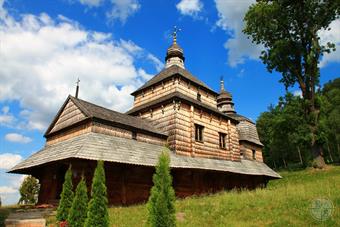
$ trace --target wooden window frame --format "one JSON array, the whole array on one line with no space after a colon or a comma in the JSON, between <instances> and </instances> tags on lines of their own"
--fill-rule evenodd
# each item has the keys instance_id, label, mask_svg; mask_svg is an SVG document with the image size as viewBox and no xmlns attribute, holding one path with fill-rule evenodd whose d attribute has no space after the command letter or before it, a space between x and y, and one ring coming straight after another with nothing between
<instances>
[{"instance_id":1,"label":"wooden window frame","mask_svg":"<svg viewBox=\"0 0 340 227\"><path fill-rule=\"evenodd\" d=\"M197 100L200 102L202 102L202 98L200 93L197 93Z\"/></svg>"},{"instance_id":2,"label":"wooden window frame","mask_svg":"<svg viewBox=\"0 0 340 227\"><path fill-rule=\"evenodd\" d=\"M203 137L204 131L204 126L197 124L195 124L195 140L196 142L200 142L203 143L204 135Z\"/></svg>"},{"instance_id":3,"label":"wooden window frame","mask_svg":"<svg viewBox=\"0 0 340 227\"><path fill-rule=\"evenodd\" d=\"M253 160L256 160L256 150L252 149L252 156Z\"/></svg>"},{"instance_id":4,"label":"wooden window frame","mask_svg":"<svg viewBox=\"0 0 340 227\"><path fill-rule=\"evenodd\" d=\"M137 132L136 131L132 131L132 138L133 140L137 140Z\"/></svg>"},{"instance_id":5,"label":"wooden window frame","mask_svg":"<svg viewBox=\"0 0 340 227\"><path fill-rule=\"evenodd\" d=\"M227 134L225 133L223 133L219 132L219 145L220 149L225 149L227 148L226 143Z\"/></svg>"}]
</instances>

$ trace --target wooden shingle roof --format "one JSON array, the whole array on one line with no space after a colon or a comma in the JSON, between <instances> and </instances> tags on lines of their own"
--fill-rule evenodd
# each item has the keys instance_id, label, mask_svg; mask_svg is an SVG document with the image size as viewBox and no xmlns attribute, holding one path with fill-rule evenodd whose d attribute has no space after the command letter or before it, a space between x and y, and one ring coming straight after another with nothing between
<instances>
[{"instance_id":1,"label":"wooden shingle roof","mask_svg":"<svg viewBox=\"0 0 340 227\"><path fill-rule=\"evenodd\" d=\"M67 159L74 158L93 160L101 160L111 162L148 166L156 166L160 153L166 148L162 146L141 142L134 140L89 132L55 144L46 146L41 150L15 166L8 172L15 173L29 173L30 169L41 165ZM258 175L267 176L273 178L282 178L265 164L257 161L243 160L239 162L215 159L181 156L169 151L171 160L170 167L173 168L201 169L227 172L250 175Z\"/></svg>"},{"instance_id":2,"label":"wooden shingle roof","mask_svg":"<svg viewBox=\"0 0 340 227\"><path fill-rule=\"evenodd\" d=\"M120 127L136 129L148 132L159 135L163 137L168 136L160 130L155 127L153 123L149 120L136 117L114 111L94 104L80 99L69 96L51 124L45 133L45 137L51 133L56 131L52 131L56 122L57 122L64 108L69 101L73 102L77 108L81 111L84 116L80 121L87 120L85 119L99 120L105 123L113 123L115 126ZM68 124L64 124L63 127L58 127L58 131L71 126L71 125L80 122L71 122Z\"/></svg>"},{"instance_id":3,"label":"wooden shingle roof","mask_svg":"<svg viewBox=\"0 0 340 227\"><path fill-rule=\"evenodd\" d=\"M217 93L205 84L205 83L198 79L194 76L188 71L176 65L173 65L168 68L163 69L163 70L148 81L142 86L131 94L131 95L135 95L141 91L158 83L171 77L175 75L180 75L186 79L206 90L216 95L218 95L218 93Z\"/></svg>"},{"instance_id":4,"label":"wooden shingle roof","mask_svg":"<svg viewBox=\"0 0 340 227\"><path fill-rule=\"evenodd\" d=\"M239 124L237 125L237 129L239 136L239 140L242 141L247 141L255 144L260 146L264 146L263 145L260 141L255 123L253 122L249 119L241 115L237 114L229 114L229 116L231 116L235 118L239 121Z\"/></svg>"}]
</instances>

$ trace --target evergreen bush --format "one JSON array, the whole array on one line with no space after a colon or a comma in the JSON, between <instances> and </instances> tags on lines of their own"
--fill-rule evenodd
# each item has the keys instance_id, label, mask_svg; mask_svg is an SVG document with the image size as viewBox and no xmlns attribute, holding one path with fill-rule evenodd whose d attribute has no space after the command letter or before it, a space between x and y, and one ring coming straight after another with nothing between
<instances>
[{"instance_id":1,"label":"evergreen bush","mask_svg":"<svg viewBox=\"0 0 340 227\"><path fill-rule=\"evenodd\" d=\"M89 203L88 208L87 218L85 222L85 227L109 227L108 204L107 193L105 176L104 163L103 161L98 161L98 163L94 173L94 176L92 181L91 198Z\"/></svg>"},{"instance_id":2,"label":"evergreen bush","mask_svg":"<svg viewBox=\"0 0 340 227\"><path fill-rule=\"evenodd\" d=\"M69 226L74 227L83 227L86 219L87 214L88 198L87 191L87 187L83 176L82 178L78 185L77 186L74 199L72 203L72 206L69 212L68 221Z\"/></svg>"},{"instance_id":3,"label":"evergreen bush","mask_svg":"<svg viewBox=\"0 0 340 227\"><path fill-rule=\"evenodd\" d=\"M148 223L153 227L171 227L176 226L175 208L174 206L175 198L175 194L174 190L172 186L172 177L170 173L170 168L169 166L170 162L170 158L168 152L163 151L159 158L159 159L153 179L154 186L152 187L150 196L148 202L147 206L149 214L148 219Z\"/></svg>"},{"instance_id":4,"label":"evergreen bush","mask_svg":"<svg viewBox=\"0 0 340 227\"><path fill-rule=\"evenodd\" d=\"M74 197L72 179L72 173L71 166L70 166L65 175L65 179L63 185L62 192L60 198L59 204L56 217L59 222L67 220L70 208L71 208L73 199Z\"/></svg>"}]
</instances>

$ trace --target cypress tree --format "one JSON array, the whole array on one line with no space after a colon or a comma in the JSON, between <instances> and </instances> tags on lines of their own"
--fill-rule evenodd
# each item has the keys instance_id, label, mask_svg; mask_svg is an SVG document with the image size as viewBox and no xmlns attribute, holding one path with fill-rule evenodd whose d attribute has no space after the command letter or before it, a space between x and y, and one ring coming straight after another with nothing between
<instances>
[{"instance_id":1,"label":"cypress tree","mask_svg":"<svg viewBox=\"0 0 340 227\"><path fill-rule=\"evenodd\" d=\"M147 206L149 214L148 220L149 224L153 227L171 227L176 226L175 211L174 203L175 201L175 194L174 190L172 186L172 177L170 173L170 168L169 166L170 162L170 158L168 152L162 152L162 154L160 155L155 174L153 176L153 181L154 185L151 190L151 192Z\"/></svg>"},{"instance_id":2,"label":"cypress tree","mask_svg":"<svg viewBox=\"0 0 340 227\"><path fill-rule=\"evenodd\" d=\"M71 208L73 199L74 197L72 179L72 175L71 164L65 175L65 179L63 185L62 192L60 197L59 205L57 211L57 215L56 217L58 221L63 221L67 220L70 208Z\"/></svg>"},{"instance_id":3,"label":"cypress tree","mask_svg":"<svg viewBox=\"0 0 340 227\"><path fill-rule=\"evenodd\" d=\"M85 182L84 177L82 177L82 178L78 185L77 186L74 199L69 214L68 218L68 222L69 226L74 227L83 227L87 214L87 209L88 199L86 183Z\"/></svg>"},{"instance_id":4,"label":"cypress tree","mask_svg":"<svg viewBox=\"0 0 340 227\"><path fill-rule=\"evenodd\" d=\"M98 163L94 173L94 176L92 182L91 199L89 203L87 217L84 227L92 227L96 226L101 227L109 227L108 207L107 209L108 204L106 184L105 176L104 163L103 161L98 161Z\"/></svg>"}]
</instances>

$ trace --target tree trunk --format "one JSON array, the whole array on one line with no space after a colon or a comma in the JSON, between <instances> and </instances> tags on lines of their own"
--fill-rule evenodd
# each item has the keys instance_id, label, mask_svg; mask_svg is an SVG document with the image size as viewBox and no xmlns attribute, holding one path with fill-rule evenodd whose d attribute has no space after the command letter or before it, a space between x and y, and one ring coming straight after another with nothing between
<instances>
[{"instance_id":1,"label":"tree trunk","mask_svg":"<svg viewBox=\"0 0 340 227\"><path fill-rule=\"evenodd\" d=\"M325 167L325 163L323 155L322 145L318 143L317 138L317 134L319 122L318 116L319 118L319 110L315 108L315 98L313 93L313 97L309 100L311 104L308 105L308 115L307 117L311 132L312 136L311 145L311 152L313 160L313 167L321 169Z\"/></svg>"},{"instance_id":2,"label":"tree trunk","mask_svg":"<svg viewBox=\"0 0 340 227\"><path fill-rule=\"evenodd\" d=\"M287 169L287 165L285 160L286 159L282 158L284 165L285 169Z\"/></svg>"},{"instance_id":3,"label":"tree trunk","mask_svg":"<svg viewBox=\"0 0 340 227\"><path fill-rule=\"evenodd\" d=\"M300 150L299 146L297 146L297 150L299 155L300 163L302 166L303 164L303 162Z\"/></svg>"},{"instance_id":4,"label":"tree trunk","mask_svg":"<svg viewBox=\"0 0 340 227\"><path fill-rule=\"evenodd\" d=\"M333 159L332 156L330 149L328 141L327 143L327 147L330 158L332 163L335 161Z\"/></svg>"},{"instance_id":5,"label":"tree trunk","mask_svg":"<svg viewBox=\"0 0 340 227\"><path fill-rule=\"evenodd\" d=\"M324 168L326 164L325 163L323 156L322 146L321 146L316 143L312 144L312 150L311 148L313 160L313 166L314 168L318 168L320 169Z\"/></svg>"}]
</instances>

